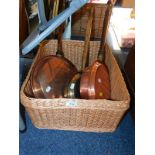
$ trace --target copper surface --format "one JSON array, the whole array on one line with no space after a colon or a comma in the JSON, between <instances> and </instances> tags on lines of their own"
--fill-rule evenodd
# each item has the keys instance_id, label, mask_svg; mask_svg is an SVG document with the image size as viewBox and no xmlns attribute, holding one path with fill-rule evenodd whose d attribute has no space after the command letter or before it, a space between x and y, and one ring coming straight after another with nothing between
<instances>
[{"instance_id":1,"label":"copper surface","mask_svg":"<svg viewBox=\"0 0 155 155\"><path fill-rule=\"evenodd\" d=\"M62 57L54 56L49 56L45 57L39 61L37 63L34 68L32 72L32 77L31 82L33 93L36 98L57 98L64 97L64 90L65 88L69 83L72 78L77 72L77 70L73 64L68 60Z\"/></svg>"},{"instance_id":2,"label":"copper surface","mask_svg":"<svg viewBox=\"0 0 155 155\"><path fill-rule=\"evenodd\" d=\"M109 99L110 97L110 80L108 70L106 66L98 61L97 61L93 64L92 68L91 73L90 77L91 75L90 82L90 88L88 94L89 92L89 98L94 99L92 98L103 99Z\"/></svg>"},{"instance_id":3,"label":"copper surface","mask_svg":"<svg viewBox=\"0 0 155 155\"><path fill-rule=\"evenodd\" d=\"M80 92L81 98L88 99L109 99L110 97L110 80L108 71L106 66L98 61L95 61L91 66L86 68L81 77L80 86Z\"/></svg>"},{"instance_id":4,"label":"copper surface","mask_svg":"<svg viewBox=\"0 0 155 155\"><path fill-rule=\"evenodd\" d=\"M89 98L88 94L89 84L90 70L90 67L89 67L85 68L85 69L82 74L81 76L80 85L80 94L81 98L88 99Z\"/></svg>"}]
</instances>

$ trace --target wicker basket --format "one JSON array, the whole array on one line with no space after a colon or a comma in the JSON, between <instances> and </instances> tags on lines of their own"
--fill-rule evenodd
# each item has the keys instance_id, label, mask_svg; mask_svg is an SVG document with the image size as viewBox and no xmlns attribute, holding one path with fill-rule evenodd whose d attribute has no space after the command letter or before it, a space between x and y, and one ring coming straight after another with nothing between
<instances>
[{"instance_id":1,"label":"wicker basket","mask_svg":"<svg viewBox=\"0 0 155 155\"><path fill-rule=\"evenodd\" d=\"M110 75L111 87L111 100L106 100L98 99L94 100L76 99L59 98L55 99L38 99L34 98L31 92L30 81L31 71L37 60L38 60L47 55L55 55L57 48L57 40L50 40L48 41L44 41L40 46L38 53L24 82L21 89L21 101L29 115L33 124L38 128L54 129L67 130L86 131L95 132L111 132L115 130L124 114L129 107L130 98L123 78L120 70L108 45L106 45L105 50L105 62L109 70ZM74 63L76 67L80 70L82 63L81 63L84 44L84 41L67 40L63 42L63 50L66 58L67 58ZM90 41L90 55L89 59L90 65L96 59L100 44L100 41Z\"/></svg>"}]
</instances>

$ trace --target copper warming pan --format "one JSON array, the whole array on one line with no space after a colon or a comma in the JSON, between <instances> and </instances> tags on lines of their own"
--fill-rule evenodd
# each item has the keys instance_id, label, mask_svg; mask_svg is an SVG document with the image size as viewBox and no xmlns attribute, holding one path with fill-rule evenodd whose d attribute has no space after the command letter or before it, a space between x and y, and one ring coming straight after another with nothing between
<instances>
[{"instance_id":1,"label":"copper warming pan","mask_svg":"<svg viewBox=\"0 0 155 155\"><path fill-rule=\"evenodd\" d=\"M62 34L64 26L65 25L61 25L58 35L58 50L56 54L56 56L52 55L51 56L47 56L38 61L34 67L34 68L32 71L31 85L33 93L36 98L57 98L64 97L64 90L68 85L71 80L76 73L78 72L75 66L69 60L65 58L62 49Z\"/></svg>"},{"instance_id":2,"label":"copper warming pan","mask_svg":"<svg viewBox=\"0 0 155 155\"><path fill-rule=\"evenodd\" d=\"M111 13L112 7L111 1L108 2L108 3L104 21L103 25L103 29L102 34L100 48L98 55L98 60L97 60L90 66L86 68L85 69L81 77L80 86L80 94L81 98L88 99L110 99L110 79L107 67L106 66L103 62L104 58L104 54L105 44L106 33L108 25L109 19Z\"/></svg>"}]
</instances>

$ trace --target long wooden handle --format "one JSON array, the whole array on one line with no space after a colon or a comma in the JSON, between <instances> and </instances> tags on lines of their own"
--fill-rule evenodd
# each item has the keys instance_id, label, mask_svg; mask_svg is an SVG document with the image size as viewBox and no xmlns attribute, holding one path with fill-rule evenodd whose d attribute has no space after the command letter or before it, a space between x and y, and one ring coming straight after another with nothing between
<instances>
[{"instance_id":1,"label":"long wooden handle","mask_svg":"<svg viewBox=\"0 0 155 155\"><path fill-rule=\"evenodd\" d=\"M62 42L63 34L65 23L64 21L59 27L58 30L58 49L56 53L57 56L61 56L64 57L64 55L62 47ZM62 2L59 6L59 12L60 12L65 9L65 0L63 0L63 4Z\"/></svg>"},{"instance_id":2,"label":"long wooden handle","mask_svg":"<svg viewBox=\"0 0 155 155\"><path fill-rule=\"evenodd\" d=\"M107 4L107 8L105 13L105 17L103 21L103 28L101 37L100 50L99 48L98 59L101 61L103 61L105 56L104 54L105 54L104 50L105 48L105 44L107 31L109 23L109 22L111 15L113 4L111 1L112 0L109 0Z\"/></svg>"},{"instance_id":3,"label":"long wooden handle","mask_svg":"<svg viewBox=\"0 0 155 155\"><path fill-rule=\"evenodd\" d=\"M52 17L53 19L56 15L57 17L59 5L59 0L55 0L53 12Z\"/></svg>"},{"instance_id":4,"label":"long wooden handle","mask_svg":"<svg viewBox=\"0 0 155 155\"><path fill-rule=\"evenodd\" d=\"M83 69L87 66L88 66L89 61L88 63L89 57L89 43L91 35L92 25L93 20L94 8L95 7L91 6L89 14L88 19L86 30L85 38L84 47L83 56L82 61L83 59L82 65L82 69Z\"/></svg>"}]
</instances>

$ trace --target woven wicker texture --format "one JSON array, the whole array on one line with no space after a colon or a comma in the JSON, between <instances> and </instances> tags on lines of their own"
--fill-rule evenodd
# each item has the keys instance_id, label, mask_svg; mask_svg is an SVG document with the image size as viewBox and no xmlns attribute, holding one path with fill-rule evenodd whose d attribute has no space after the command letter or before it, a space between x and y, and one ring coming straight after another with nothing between
<instances>
[{"instance_id":1,"label":"woven wicker texture","mask_svg":"<svg viewBox=\"0 0 155 155\"><path fill-rule=\"evenodd\" d=\"M72 36L76 36L80 37L78 36L84 37L85 35L86 27L88 19L89 11L88 11L91 6L93 5L95 11L94 12L94 17L92 29L91 38L101 38L101 34L103 27L103 21L105 17L105 13L107 8L107 4L91 4L89 3L87 4L77 11L77 12L72 15ZM113 5L115 4L116 0L113 0L111 1Z\"/></svg>"},{"instance_id":2,"label":"woven wicker texture","mask_svg":"<svg viewBox=\"0 0 155 155\"><path fill-rule=\"evenodd\" d=\"M54 54L57 50L57 40L51 40L49 41L44 41L40 46L39 50L32 66L22 86L21 91L21 102L25 107L34 125L39 128L55 129L68 130L85 131L100 132L111 132L115 130L119 123L123 115L129 107L130 98L123 78L119 68L116 62L108 45L106 45L105 52L105 62L109 70L111 85L111 100L95 100L73 99L62 98L52 99L37 99L33 98L33 94L31 92L30 79L31 71L36 62L40 59L45 56ZM67 41L63 41L63 49L65 57L74 63L79 70L81 69L82 61L81 61L84 44L83 41L65 40ZM100 41L90 41L90 57L89 63L91 64L96 59L100 44Z\"/></svg>"}]
</instances>

